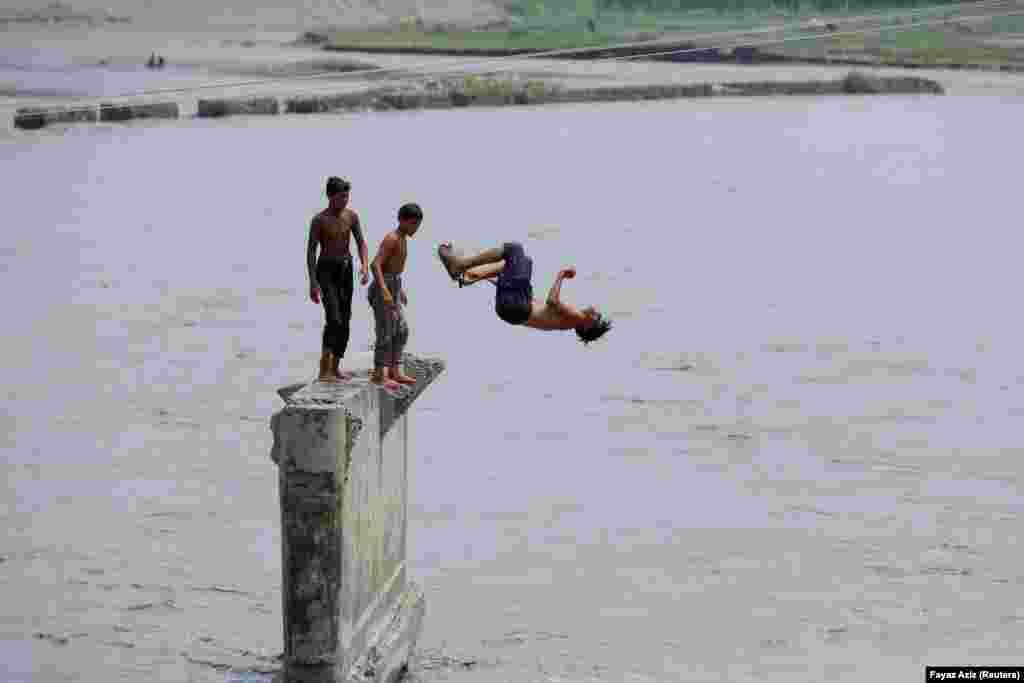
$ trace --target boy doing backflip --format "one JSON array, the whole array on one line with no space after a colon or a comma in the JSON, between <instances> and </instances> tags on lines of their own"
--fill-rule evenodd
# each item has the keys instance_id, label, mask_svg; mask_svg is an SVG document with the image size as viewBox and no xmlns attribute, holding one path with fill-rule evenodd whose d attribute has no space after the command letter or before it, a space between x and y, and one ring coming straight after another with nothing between
<instances>
[{"instance_id":1,"label":"boy doing backflip","mask_svg":"<svg viewBox=\"0 0 1024 683\"><path fill-rule=\"evenodd\" d=\"M402 373L401 364L402 353L408 340L409 330L404 314L404 308L408 300L401 276L404 271L408 252L407 239L415 234L419 228L423 217L422 209L416 203L407 203L398 210L398 227L386 234L371 265L374 279L368 290L368 298L374 314L376 335L374 354L374 368L371 374L371 381L388 389L398 388L402 384L414 384L416 379Z\"/></svg>"},{"instance_id":2,"label":"boy doing backflip","mask_svg":"<svg viewBox=\"0 0 1024 683\"><path fill-rule=\"evenodd\" d=\"M495 312L506 323L542 330L574 330L581 341L586 344L603 336L612 326L611 321L605 318L593 306L579 309L561 300L562 281L575 277L576 272L574 267L563 268L559 273L544 302L533 299L532 278L532 259L526 255L521 243L508 242L470 257L462 257L455 254L450 243L443 243L438 249L438 255L451 278L463 286L483 280L496 280Z\"/></svg>"}]
</instances>

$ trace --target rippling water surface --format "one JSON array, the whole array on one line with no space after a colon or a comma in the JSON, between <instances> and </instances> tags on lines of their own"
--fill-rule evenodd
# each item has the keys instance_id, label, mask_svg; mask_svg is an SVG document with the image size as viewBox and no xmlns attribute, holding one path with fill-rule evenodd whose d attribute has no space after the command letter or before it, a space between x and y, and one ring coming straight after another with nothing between
<instances>
[{"instance_id":1,"label":"rippling water surface","mask_svg":"<svg viewBox=\"0 0 1024 683\"><path fill-rule=\"evenodd\" d=\"M0 444L0 657L7 681L220 681L274 669L281 646L279 529L276 469L268 457L276 387L313 376L322 314L305 296L304 250L308 219L321 205L324 176L347 175L374 251L402 202L420 201L427 219L411 245L407 278L412 351L445 356L449 369L418 403L411 422L410 568L428 592L428 614L416 679L494 681L914 680L927 664L1018 663L1024 628L1020 550L1023 388L1019 302L1021 137L1024 100L979 97L705 101L74 127L64 133L19 134L0 145L6 187L0 282L6 331L0 363L7 393ZM616 320L613 332L586 350L572 336L513 329L494 317L489 285L454 289L432 255L437 242L449 239L469 249L522 240L535 261L535 288L543 296L558 268L575 264L580 275L563 288L569 301L601 306ZM357 291L351 351L369 348L373 318L361 289Z\"/></svg>"}]
</instances>

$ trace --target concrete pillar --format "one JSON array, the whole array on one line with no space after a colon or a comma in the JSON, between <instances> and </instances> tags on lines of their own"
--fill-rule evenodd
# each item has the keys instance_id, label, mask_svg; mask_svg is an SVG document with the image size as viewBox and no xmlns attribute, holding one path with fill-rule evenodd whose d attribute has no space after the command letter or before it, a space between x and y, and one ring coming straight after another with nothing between
<instances>
[{"instance_id":1,"label":"concrete pillar","mask_svg":"<svg viewBox=\"0 0 1024 683\"><path fill-rule=\"evenodd\" d=\"M275 442L270 456L279 467L282 540L282 578L285 682L290 683L331 683L397 680L408 661L421 628L426 603L421 591L406 574L408 407L444 369L443 361L406 355L403 360L406 373L418 381L393 394L372 385L356 363L348 362L348 369L357 371L357 379L343 383L318 383L288 386L278 391L287 405L270 419ZM373 356L365 353L360 359L368 371Z\"/></svg>"}]
</instances>

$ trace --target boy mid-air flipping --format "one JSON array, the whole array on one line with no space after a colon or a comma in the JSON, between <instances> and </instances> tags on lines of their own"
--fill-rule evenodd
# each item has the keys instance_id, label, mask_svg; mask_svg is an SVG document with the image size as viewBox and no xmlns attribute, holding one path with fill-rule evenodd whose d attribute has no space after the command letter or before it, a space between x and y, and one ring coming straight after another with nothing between
<instances>
[{"instance_id":1,"label":"boy mid-air flipping","mask_svg":"<svg viewBox=\"0 0 1024 683\"><path fill-rule=\"evenodd\" d=\"M533 298L532 279L532 259L526 255L521 243L509 242L499 247L487 250L471 257L462 257L455 254L450 243L440 244L437 254L449 275L460 287L493 277L496 287L495 310L499 318L512 325L521 325L541 330L574 330L584 344L594 341L604 335L612 326L611 321L605 318L593 307L579 309L562 301L560 296L563 280L575 277L576 271L571 267L560 270L544 303Z\"/></svg>"}]
</instances>

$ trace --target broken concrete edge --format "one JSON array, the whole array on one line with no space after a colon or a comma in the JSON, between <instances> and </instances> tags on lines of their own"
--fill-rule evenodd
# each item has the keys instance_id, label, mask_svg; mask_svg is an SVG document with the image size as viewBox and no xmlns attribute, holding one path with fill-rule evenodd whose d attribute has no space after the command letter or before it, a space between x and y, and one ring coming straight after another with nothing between
<instances>
[{"instance_id":1,"label":"broken concrete edge","mask_svg":"<svg viewBox=\"0 0 1024 683\"><path fill-rule=\"evenodd\" d=\"M609 86L594 88L577 88L553 86L537 81L517 82L484 80L482 85L468 88L450 87L435 89L384 87L353 93L281 97L267 96L252 98L211 98L199 100L195 118L219 118L238 115L270 115L459 108L471 106L526 106L547 104L676 99L717 96L794 96L861 94L944 94L944 89L937 81L919 77L875 76L854 71L841 78L827 81L779 81ZM107 105L109 114L102 116L104 105L63 109L19 108L14 117L14 127L28 130L41 128L53 123L121 121L137 118L181 118L177 103L155 105Z\"/></svg>"},{"instance_id":2,"label":"broken concrete edge","mask_svg":"<svg viewBox=\"0 0 1024 683\"><path fill-rule=\"evenodd\" d=\"M395 421L405 415L411 405L419 396L445 369L445 361L436 357L422 357L407 353L403 354L402 362L405 372L417 380L415 384L405 385L396 390L385 390L369 381L369 373L373 365L372 351L354 355L346 359L346 368L356 376L351 380L337 383L329 382L294 383L278 389L278 394L285 403L285 408L271 418L271 430L278 434L277 424L291 411L328 411L341 410L347 414L353 431L349 435L349 444L353 445L361 428L361 421L347 407L350 403L357 402L362 391L379 391L380 423L380 437L383 438ZM279 465L280 445L275 442L270 457Z\"/></svg>"},{"instance_id":3,"label":"broken concrete edge","mask_svg":"<svg viewBox=\"0 0 1024 683\"><path fill-rule=\"evenodd\" d=\"M418 584L409 581L399 599L392 604L390 612L382 622L382 627L371 636L363 653L346 672L338 672L336 658L326 657L319 661L302 664L292 662L287 668L283 664L274 670L276 674L274 681L279 681L288 675L299 683L396 683L403 680L413 660L426 615L426 600L424 591Z\"/></svg>"},{"instance_id":4,"label":"broken concrete edge","mask_svg":"<svg viewBox=\"0 0 1024 683\"><path fill-rule=\"evenodd\" d=\"M392 614L381 631L373 636L364 654L355 663L345 679L345 683L395 683L402 679L407 670L421 632L426 610L426 602L424 592L416 583L409 581L403 594L395 603Z\"/></svg>"},{"instance_id":5,"label":"broken concrete edge","mask_svg":"<svg viewBox=\"0 0 1024 683\"><path fill-rule=\"evenodd\" d=\"M396 681L407 666L421 628L426 599L409 581L405 566L407 519L408 406L445 367L440 359L403 354L404 371L419 381L392 393L368 381L373 353L347 355L343 366L356 376L347 382L292 383L277 391L286 404L271 419L274 442L271 458L278 464L281 513L282 565L283 673L291 683L341 683L355 669L355 680Z\"/></svg>"}]
</instances>

